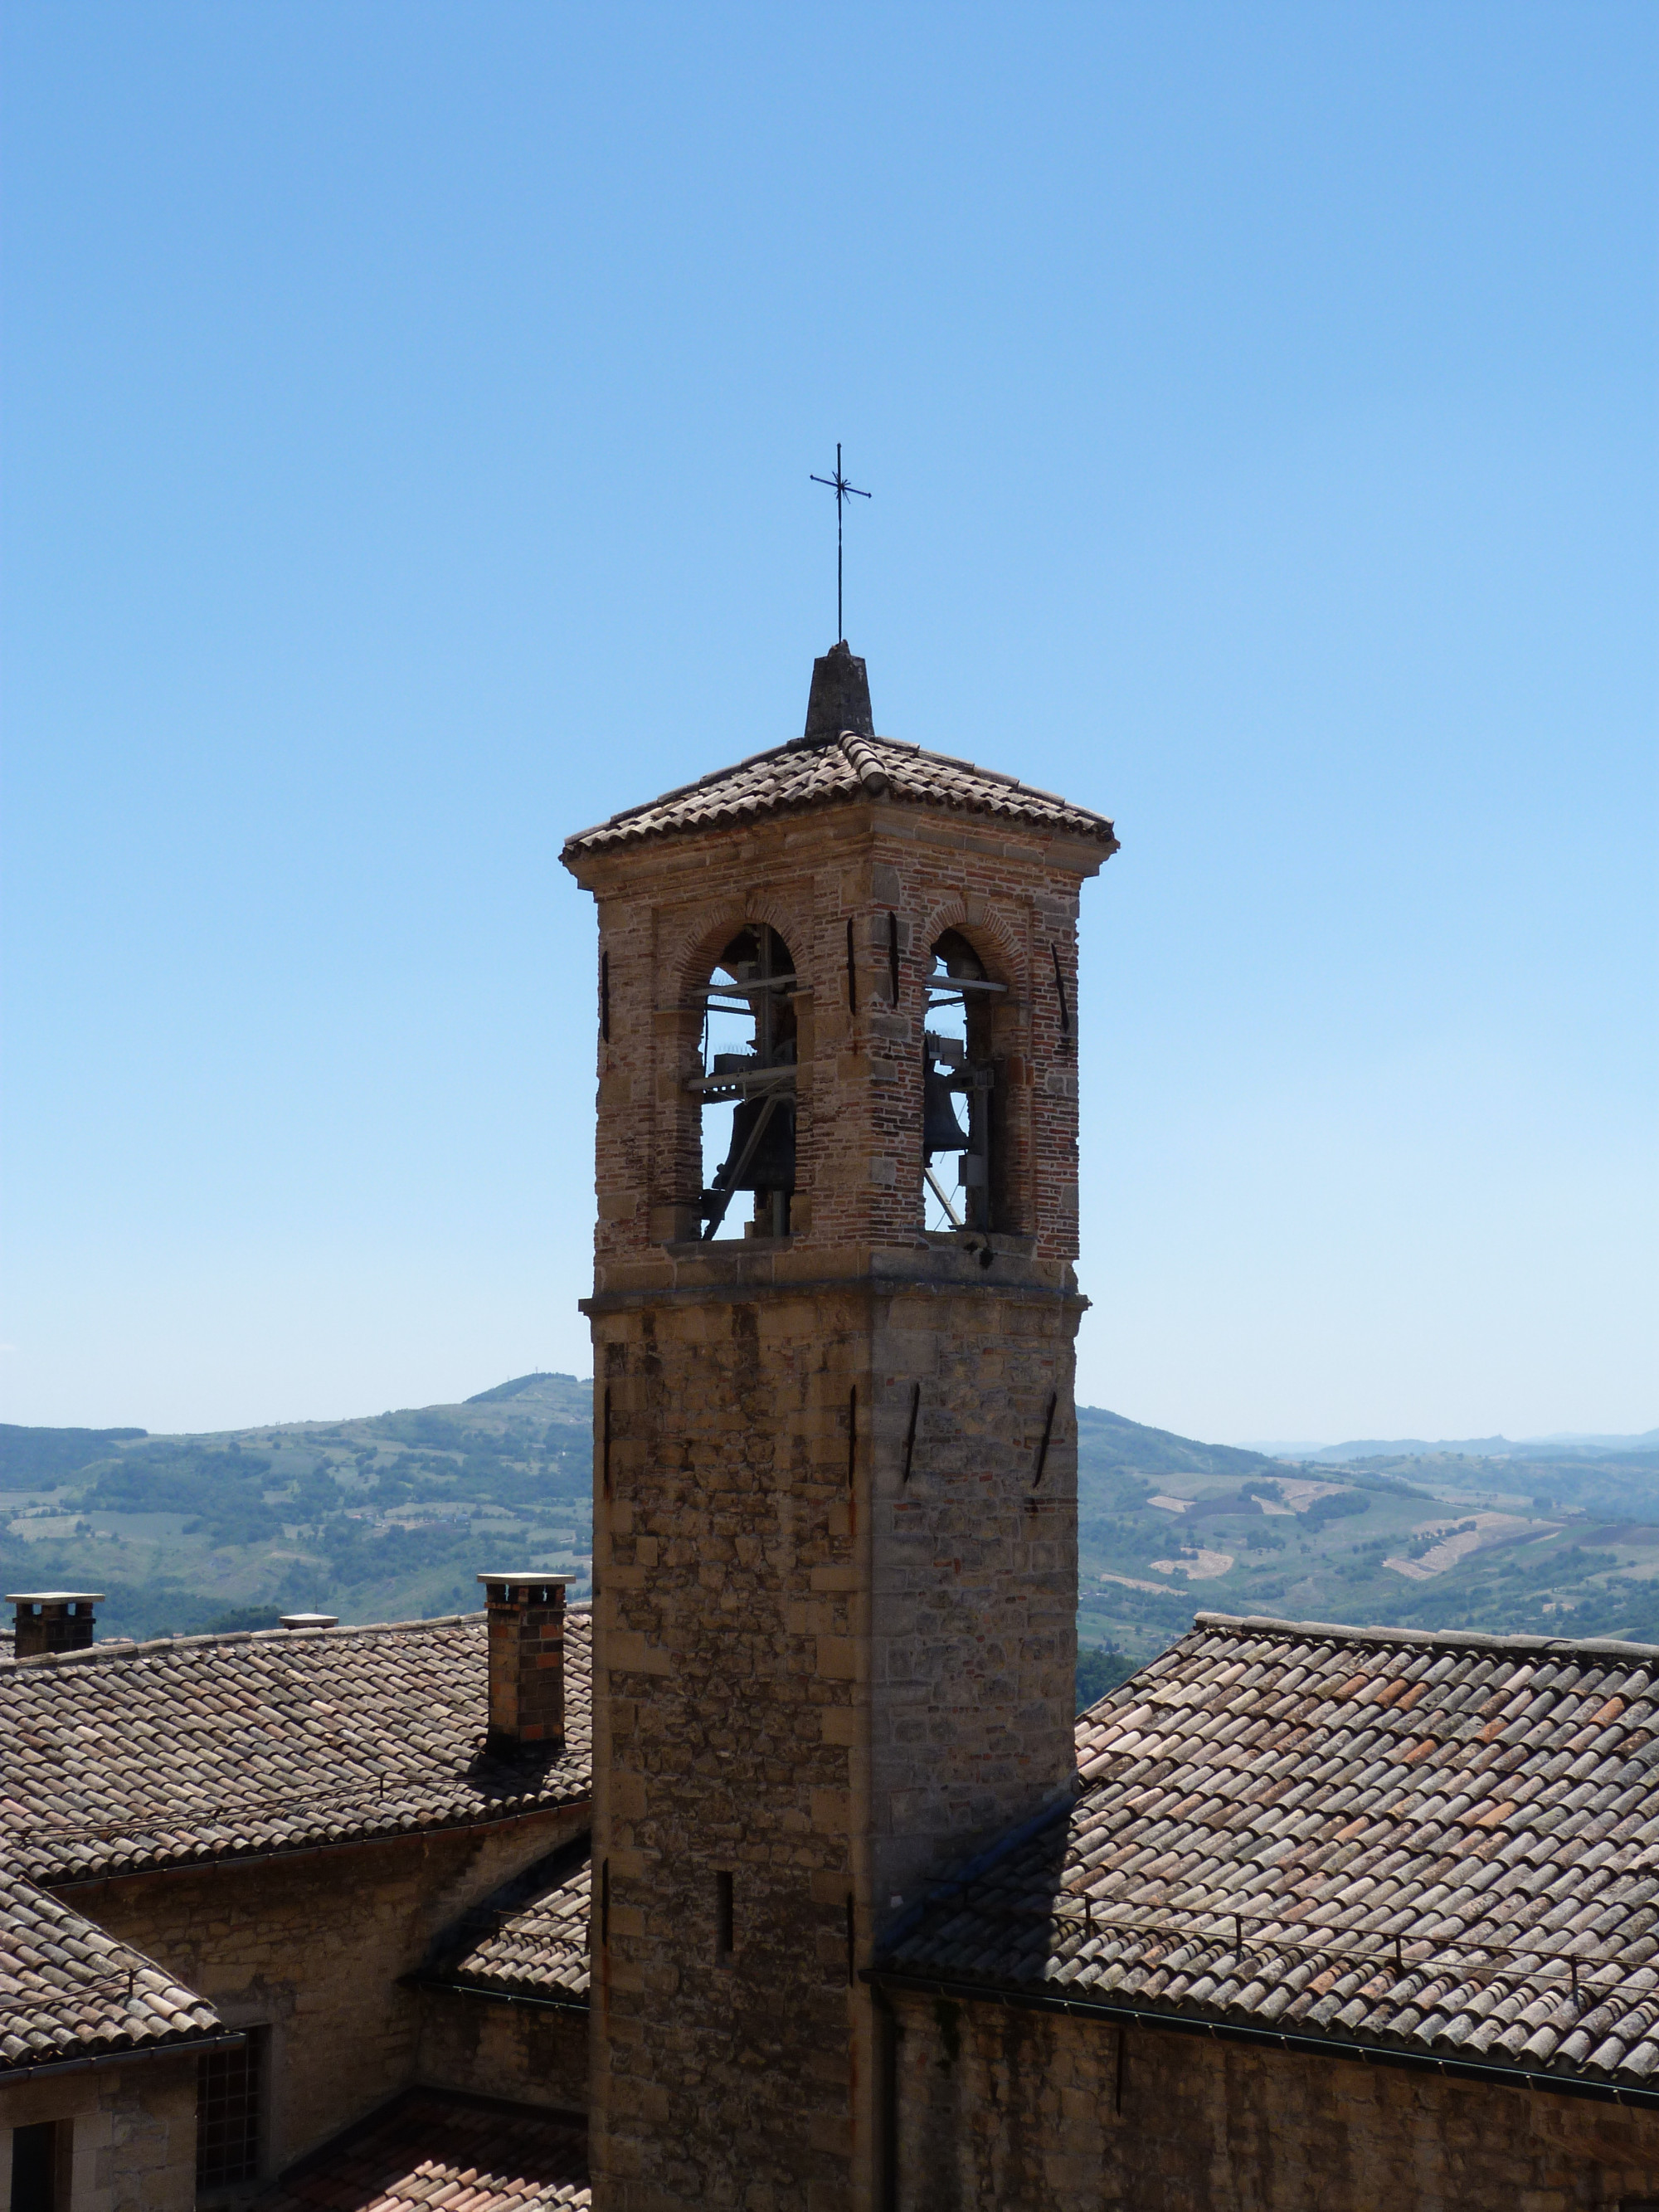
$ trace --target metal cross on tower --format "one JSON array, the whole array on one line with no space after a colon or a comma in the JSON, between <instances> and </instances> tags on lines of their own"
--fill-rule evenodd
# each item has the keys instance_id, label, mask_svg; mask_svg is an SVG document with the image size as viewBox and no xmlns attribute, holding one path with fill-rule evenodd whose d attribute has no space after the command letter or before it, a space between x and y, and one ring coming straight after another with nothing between
<instances>
[{"instance_id":1,"label":"metal cross on tower","mask_svg":"<svg viewBox=\"0 0 1659 2212\"><path fill-rule=\"evenodd\" d=\"M850 495L871 498L870 493L851 485L842 472L842 446L838 441L835 474L829 479L815 474L811 477L811 481L823 484L835 491L837 503L837 641L844 639L844 625L842 608L842 521L845 498Z\"/></svg>"}]
</instances>

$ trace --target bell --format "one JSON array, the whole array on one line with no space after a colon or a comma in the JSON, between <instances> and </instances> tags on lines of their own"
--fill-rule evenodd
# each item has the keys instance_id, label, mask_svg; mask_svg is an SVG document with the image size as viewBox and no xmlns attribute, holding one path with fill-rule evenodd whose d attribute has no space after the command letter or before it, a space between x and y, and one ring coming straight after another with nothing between
<instances>
[{"instance_id":1,"label":"bell","mask_svg":"<svg viewBox=\"0 0 1659 2212\"><path fill-rule=\"evenodd\" d=\"M930 1158L938 1152L965 1150L969 1139L957 1121L950 1079L930 1066L924 1068L924 1097L923 1136L924 1157Z\"/></svg>"},{"instance_id":2,"label":"bell","mask_svg":"<svg viewBox=\"0 0 1659 2212\"><path fill-rule=\"evenodd\" d=\"M732 1143L726 1162L714 1172L714 1188L722 1192L736 1189L793 1193L795 1181L794 1109L791 1101L756 1098L738 1102L734 1109ZM773 1107L751 1158L740 1167L753 1133L769 1103Z\"/></svg>"}]
</instances>

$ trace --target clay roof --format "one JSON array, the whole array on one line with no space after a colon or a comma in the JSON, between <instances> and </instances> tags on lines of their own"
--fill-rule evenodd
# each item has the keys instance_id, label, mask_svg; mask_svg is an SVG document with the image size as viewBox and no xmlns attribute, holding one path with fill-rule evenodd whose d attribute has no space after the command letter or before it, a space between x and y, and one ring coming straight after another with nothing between
<instances>
[{"instance_id":1,"label":"clay roof","mask_svg":"<svg viewBox=\"0 0 1659 2212\"><path fill-rule=\"evenodd\" d=\"M1625 2087L1659 2085L1659 1649L1629 1644L1314 1626L1200 1614L1190 1634L1079 1720L1079 1796L1073 1807L984 1855L894 1931L886 1965L904 1975L1261 2028Z\"/></svg>"},{"instance_id":2,"label":"clay roof","mask_svg":"<svg viewBox=\"0 0 1659 2212\"><path fill-rule=\"evenodd\" d=\"M501 1995L536 1996L585 2005L589 1988L590 1839L585 1837L498 1891L464 1921L443 1951L437 1971L421 1978L440 1980L448 1986Z\"/></svg>"},{"instance_id":3,"label":"clay roof","mask_svg":"<svg viewBox=\"0 0 1659 2212\"><path fill-rule=\"evenodd\" d=\"M9 1753L0 1778L0 1855L40 1881L55 1882L492 1820L586 1799L590 1793L591 1611L571 1607L566 1637L568 1748L501 1762L482 1755L488 1701L485 1622L483 1614L370 1627L232 1634L121 1645L0 1662L0 1738Z\"/></svg>"},{"instance_id":4,"label":"clay roof","mask_svg":"<svg viewBox=\"0 0 1659 2212\"><path fill-rule=\"evenodd\" d=\"M1026 823L1100 842L1115 850L1113 824L1103 817L1000 773L890 738L847 732L827 741L799 739L754 756L568 838L562 854L568 866L579 855L664 835L720 826L782 811L869 799L937 807Z\"/></svg>"},{"instance_id":5,"label":"clay roof","mask_svg":"<svg viewBox=\"0 0 1659 2212\"><path fill-rule=\"evenodd\" d=\"M147 1958L16 1874L0 1866L0 2084L15 2069L201 2039L220 2029L220 2019L211 2006Z\"/></svg>"},{"instance_id":6,"label":"clay roof","mask_svg":"<svg viewBox=\"0 0 1659 2212\"><path fill-rule=\"evenodd\" d=\"M254 2200L254 2212L533 2212L533 2207L588 2207L586 2131L574 2118L448 2093L422 2090L410 2093L306 2160Z\"/></svg>"}]
</instances>

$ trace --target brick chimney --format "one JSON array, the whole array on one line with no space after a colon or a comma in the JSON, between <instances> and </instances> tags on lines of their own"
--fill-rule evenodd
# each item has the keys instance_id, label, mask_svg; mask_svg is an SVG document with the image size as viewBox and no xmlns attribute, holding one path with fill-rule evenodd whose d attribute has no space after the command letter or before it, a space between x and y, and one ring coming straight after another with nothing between
<instances>
[{"instance_id":1,"label":"brick chimney","mask_svg":"<svg viewBox=\"0 0 1659 2212\"><path fill-rule=\"evenodd\" d=\"M89 1648L94 1642L94 1606L104 1600L104 1593L52 1591L5 1594L5 1601L15 1606L15 1656L21 1658L43 1654L70 1651Z\"/></svg>"},{"instance_id":2,"label":"brick chimney","mask_svg":"<svg viewBox=\"0 0 1659 2212\"><path fill-rule=\"evenodd\" d=\"M485 1588L488 1620L489 1715L487 1748L493 1756L510 1756L526 1746L562 1748L565 1740L563 1655L566 1576L490 1573L477 1577Z\"/></svg>"}]
</instances>

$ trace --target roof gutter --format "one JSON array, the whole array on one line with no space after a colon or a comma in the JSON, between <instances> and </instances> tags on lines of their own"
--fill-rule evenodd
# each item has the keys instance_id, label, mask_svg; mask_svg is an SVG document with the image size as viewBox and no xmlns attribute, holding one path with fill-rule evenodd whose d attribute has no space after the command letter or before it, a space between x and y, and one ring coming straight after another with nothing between
<instances>
[{"instance_id":1,"label":"roof gutter","mask_svg":"<svg viewBox=\"0 0 1659 2212\"><path fill-rule=\"evenodd\" d=\"M435 1838L465 1837L501 1828L514 1822L562 1813L589 1812L591 1797L528 1805L483 1820L381 1830L319 1844L283 1844L248 1850L228 1850L219 1856L169 1860L60 1877L46 1870L26 1869L29 1879L54 1895L112 1882L150 1876L182 1875L245 1866L262 1865L385 1844L427 1842Z\"/></svg>"},{"instance_id":2,"label":"roof gutter","mask_svg":"<svg viewBox=\"0 0 1659 2212\"><path fill-rule=\"evenodd\" d=\"M1299 2035L1259 2027L1124 2004L1073 1999L939 1978L885 1968L867 1968L860 1978L875 1989L1065 2014L1082 2019L1126 2024L1272 2048L1288 2054L1338 2059L1431 2073L1449 2079L1480 2081L1608 2102L1635 2109L1659 2110L1659 2089L1629 2087L1486 2062L1456 2059L1318 2036Z\"/></svg>"},{"instance_id":3,"label":"roof gutter","mask_svg":"<svg viewBox=\"0 0 1659 2212\"><path fill-rule=\"evenodd\" d=\"M556 2011L588 2019L591 2008L587 1997L546 1996L499 1989L440 1972L425 1972L416 1971L399 1978L404 1986L437 1990L501 2003Z\"/></svg>"},{"instance_id":4,"label":"roof gutter","mask_svg":"<svg viewBox=\"0 0 1659 2212\"><path fill-rule=\"evenodd\" d=\"M247 2041L245 2032L228 2032L216 2036L185 2039L124 2051L107 2051L72 2059L0 2069L0 2089L33 2080L136 2064L240 2046Z\"/></svg>"}]
</instances>

